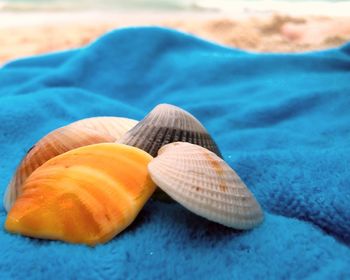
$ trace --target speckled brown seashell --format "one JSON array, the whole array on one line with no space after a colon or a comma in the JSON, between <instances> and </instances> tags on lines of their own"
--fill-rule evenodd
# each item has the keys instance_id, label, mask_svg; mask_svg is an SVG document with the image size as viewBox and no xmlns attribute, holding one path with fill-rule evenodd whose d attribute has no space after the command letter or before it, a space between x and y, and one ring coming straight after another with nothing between
<instances>
[{"instance_id":1,"label":"speckled brown seashell","mask_svg":"<svg viewBox=\"0 0 350 280\"><path fill-rule=\"evenodd\" d=\"M20 163L16 170L15 174L7 188L4 198L4 206L7 211L11 208L14 202L20 194L22 185L30 174L48 160L56 156L76 148L88 145L99 143L115 142L127 131L135 125L137 121L125 118L109 117L96 117L78 121L57 129L46 135L33 146L27 153Z\"/></svg>"}]
</instances>

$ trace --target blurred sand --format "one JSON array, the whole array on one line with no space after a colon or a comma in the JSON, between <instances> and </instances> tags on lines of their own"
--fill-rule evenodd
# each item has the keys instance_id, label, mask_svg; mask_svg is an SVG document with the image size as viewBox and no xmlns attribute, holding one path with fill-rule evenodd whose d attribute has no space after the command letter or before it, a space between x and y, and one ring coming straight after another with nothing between
<instances>
[{"instance_id":1,"label":"blurred sand","mask_svg":"<svg viewBox=\"0 0 350 280\"><path fill-rule=\"evenodd\" d=\"M155 25L174 28L181 31L187 32L224 45L260 52L296 52L329 48L338 46L350 40L350 17L324 17L288 16L275 14L266 16L233 19L222 15L198 16L167 17L138 16L130 17L126 15L97 20L93 19L89 20L61 21L51 20L44 23L39 21L34 24L14 24L8 20L6 25L0 25L0 64L16 58L83 46L89 43L107 31L121 27L137 25ZM6 19L2 16L2 23L6 23ZM9 15L7 19L13 19Z\"/></svg>"}]
</instances>

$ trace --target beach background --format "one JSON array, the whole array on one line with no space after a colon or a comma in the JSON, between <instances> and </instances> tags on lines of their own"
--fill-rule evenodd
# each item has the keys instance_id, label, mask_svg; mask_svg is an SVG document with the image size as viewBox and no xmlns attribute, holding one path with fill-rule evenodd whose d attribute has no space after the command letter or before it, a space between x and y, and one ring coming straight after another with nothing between
<instances>
[{"instance_id":1,"label":"beach background","mask_svg":"<svg viewBox=\"0 0 350 280\"><path fill-rule=\"evenodd\" d=\"M217 43L256 52L299 52L336 47L350 41L350 1L302 0L216 0L150 0L146 1L138 0L127 1L113 0L85 0L79 1L57 0L0 0L0 65L17 58L73 48L77 48L88 44L107 31L122 27L145 25L153 25L168 27L199 36Z\"/></svg>"}]
</instances>

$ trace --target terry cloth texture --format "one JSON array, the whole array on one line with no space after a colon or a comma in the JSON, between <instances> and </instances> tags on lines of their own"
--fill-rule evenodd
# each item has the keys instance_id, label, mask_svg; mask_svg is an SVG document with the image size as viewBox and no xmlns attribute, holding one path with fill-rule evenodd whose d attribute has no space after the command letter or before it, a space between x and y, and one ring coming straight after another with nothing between
<instances>
[{"instance_id":1,"label":"terry cloth texture","mask_svg":"<svg viewBox=\"0 0 350 280\"><path fill-rule=\"evenodd\" d=\"M182 33L160 28L130 28L112 31L85 48L14 61L0 69L0 173L0 192L2 196L18 162L33 144L51 130L82 118L105 115L142 119L158 103L171 103L189 111L204 124L218 144L226 161L232 166L255 195L265 211L265 221L260 227L246 232L229 229L196 216L177 204L150 200L133 225L108 243L94 248L55 241L45 241L9 234L2 228L7 214L0 207L0 279L243 279L350 279L350 44L331 50L298 54L255 54L216 45Z\"/></svg>"}]
</instances>

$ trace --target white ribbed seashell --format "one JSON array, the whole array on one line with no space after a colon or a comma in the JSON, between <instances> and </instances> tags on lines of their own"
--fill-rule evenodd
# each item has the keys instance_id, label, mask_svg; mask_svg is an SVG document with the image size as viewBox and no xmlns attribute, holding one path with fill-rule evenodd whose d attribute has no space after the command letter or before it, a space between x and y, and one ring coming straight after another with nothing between
<instances>
[{"instance_id":1,"label":"white ribbed seashell","mask_svg":"<svg viewBox=\"0 0 350 280\"><path fill-rule=\"evenodd\" d=\"M118 141L120 137L135 125L138 124L136 120L114 117L95 117L77 121L63 127L57 129L51 132L38 141L26 154L18 166L14 175L5 192L4 199L4 206L7 211L11 208L14 202L21 193L21 189L22 185L32 172L50 159L56 156L76 148L93 144L102 143L108 143Z\"/></svg>"},{"instance_id":2,"label":"white ribbed seashell","mask_svg":"<svg viewBox=\"0 0 350 280\"><path fill-rule=\"evenodd\" d=\"M219 157L205 148L185 142L176 142L164 146L158 151L158 156L149 163L148 167L152 180L163 190L176 201L191 211L210 220L232 228L241 229L250 229L261 223L263 219L263 213L261 207L252 194L233 169Z\"/></svg>"},{"instance_id":3,"label":"white ribbed seashell","mask_svg":"<svg viewBox=\"0 0 350 280\"><path fill-rule=\"evenodd\" d=\"M159 149L160 148L168 143L181 141L196 144L206 148L221 157L221 154L215 142L211 136L201 123L192 115L188 112L176 106L168 104L160 104L153 109L148 115L122 137L118 142L124 144L139 148L147 152L153 156L156 156Z\"/></svg>"}]
</instances>

